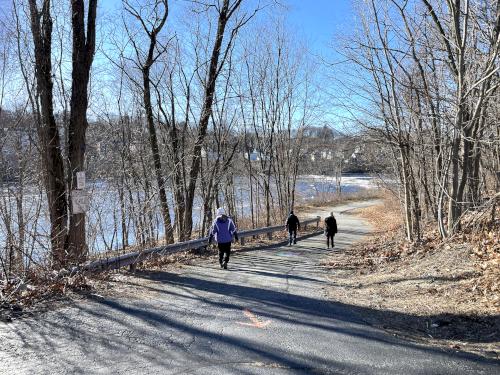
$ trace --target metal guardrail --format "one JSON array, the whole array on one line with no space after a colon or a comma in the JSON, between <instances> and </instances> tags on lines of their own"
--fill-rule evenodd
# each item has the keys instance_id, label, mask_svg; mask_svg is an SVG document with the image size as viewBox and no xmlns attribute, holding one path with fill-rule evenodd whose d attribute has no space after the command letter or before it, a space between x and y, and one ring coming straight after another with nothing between
<instances>
[{"instance_id":1,"label":"metal guardrail","mask_svg":"<svg viewBox=\"0 0 500 375\"><path fill-rule=\"evenodd\" d=\"M157 247L129 253L113 257L100 259L81 266L78 270L94 272L117 269L124 267L130 266L131 270L135 270L135 265L146 260L154 254L165 255L187 250L197 249L207 247L209 244L208 236L203 238ZM246 230L238 232L239 241L243 245L246 237L254 237L260 235L267 234L270 239L273 233L284 229L284 225L277 225L268 227ZM300 225L306 230L308 225L315 223L317 229L319 226L320 218L318 215L316 218L305 220Z\"/></svg>"},{"instance_id":2,"label":"metal guardrail","mask_svg":"<svg viewBox=\"0 0 500 375\"><path fill-rule=\"evenodd\" d=\"M268 227L252 229L238 232L238 236L241 244L244 245L245 241L245 237L254 237L258 235L267 234L270 240L273 232L279 231L284 229L284 225L277 225ZM308 225L315 223L317 228L319 225L320 218L318 215L316 218L305 220L301 222L301 226L306 230Z\"/></svg>"}]
</instances>

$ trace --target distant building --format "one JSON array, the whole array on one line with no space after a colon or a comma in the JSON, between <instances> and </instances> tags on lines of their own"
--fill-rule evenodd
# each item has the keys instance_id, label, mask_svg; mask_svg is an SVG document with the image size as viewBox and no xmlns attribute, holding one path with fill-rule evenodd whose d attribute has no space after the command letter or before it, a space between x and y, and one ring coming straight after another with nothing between
<instances>
[{"instance_id":1,"label":"distant building","mask_svg":"<svg viewBox=\"0 0 500 375\"><path fill-rule=\"evenodd\" d=\"M351 159L355 160L357 159L363 154L360 147L358 145L358 148L357 146L351 156Z\"/></svg>"},{"instance_id":2,"label":"distant building","mask_svg":"<svg viewBox=\"0 0 500 375\"><path fill-rule=\"evenodd\" d=\"M249 161L254 162L263 160L267 160L270 158L261 152L254 149L250 154L247 152L244 153L244 156L246 160L251 160Z\"/></svg>"}]
</instances>

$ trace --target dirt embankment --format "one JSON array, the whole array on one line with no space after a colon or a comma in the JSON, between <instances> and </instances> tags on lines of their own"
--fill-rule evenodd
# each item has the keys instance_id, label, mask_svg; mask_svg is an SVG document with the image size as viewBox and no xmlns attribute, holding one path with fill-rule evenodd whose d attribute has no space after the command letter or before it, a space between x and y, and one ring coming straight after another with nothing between
<instances>
[{"instance_id":1,"label":"dirt embankment","mask_svg":"<svg viewBox=\"0 0 500 375\"><path fill-rule=\"evenodd\" d=\"M405 241L401 227L399 205L394 200L386 199L384 204L355 211L351 214L359 215L369 221L375 229L374 235L366 241L355 245L348 251L334 254L327 263L333 271L331 278L333 286L329 292L330 298L350 304L371 309L374 313L367 317L369 323L414 340L471 352L492 358L499 358L500 348L500 238L500 219L493 222L485 214L482 219L474 222L478 215L465 218L464 231L446 242L441 241L436 231L426 228L422 244L411 244Z\"/></svg>"}]
</instances>

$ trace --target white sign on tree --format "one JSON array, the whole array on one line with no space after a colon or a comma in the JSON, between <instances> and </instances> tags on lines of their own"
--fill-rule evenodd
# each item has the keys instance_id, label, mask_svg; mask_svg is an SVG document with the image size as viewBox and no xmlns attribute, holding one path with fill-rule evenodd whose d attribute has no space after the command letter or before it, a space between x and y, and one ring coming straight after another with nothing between
<instances>
[{"instance_id":1,"label":"white sign on tree","mask_svg":"<svg viewBox=\"0 0 500 375\"><path fill-rule=\"evenodd\" d=\"M89 198L86 192L81 190L72 190L72 213L75 214L80 214L84 213L88 210L89 206Z\"/></svg>"},{"instance_id":2,"label":"white sign on tree","mask_svg":"<svg viewBox=\"0 0 500 375\"><path fill-rule=\"evenodd\" d=\"M80 172L77 172L76 175L77 184L76 189L83 190L81 189L85 189L86 182L86 178L84 170Z\"/></svg>"}]
</instances>

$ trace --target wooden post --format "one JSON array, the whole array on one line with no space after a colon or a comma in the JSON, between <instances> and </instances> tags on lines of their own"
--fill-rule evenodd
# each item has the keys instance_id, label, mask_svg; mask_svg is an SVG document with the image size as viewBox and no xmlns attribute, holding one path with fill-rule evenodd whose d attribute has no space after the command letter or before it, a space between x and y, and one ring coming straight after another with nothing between
<instances>
[{"instance_id":1,"label":"wooden post","mask_svg":"<svg viewBox=\"0 0 500 375\"><path fill-rule=\"evenodd\" d=\"M245 238L244 237L240 237L240 244L243 246L245 243Z\"/></svg>"},{"instance_id":2,"label":"wooden post","mask_svg":"<svg viewBox=\"0 0 500 375\"><path fill-rule=\"evenodd\" d=\"M136 271L136 264L134 263L132 264L130 264L129 268L129 272L135 273Z\"/></svg>"}]
</instances>

